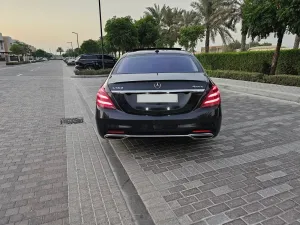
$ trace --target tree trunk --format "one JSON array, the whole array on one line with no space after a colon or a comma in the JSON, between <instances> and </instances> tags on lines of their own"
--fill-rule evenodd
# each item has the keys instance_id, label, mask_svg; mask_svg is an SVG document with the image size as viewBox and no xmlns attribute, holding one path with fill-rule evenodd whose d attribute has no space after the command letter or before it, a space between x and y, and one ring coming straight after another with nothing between
<instances>
[{"instance_id":1,"label":"tree trunk","mask_svg":"<svg viewBox=\"0 0 300 225\"><path fill-rule=\"evenodd\" d=\"M246 51L246 41L247 37L248 29L246 25L243 20L242 18L241 26L242 24L241 33L242 37L241 38L241 51Z\"/></svg>"},{"instance_id":2,"label":"tree trunk","mask_svg":"<svg viewBox=\"0 0 300 225\"><path fill-rule=\"evenodd\" d=\"M299 49L300 41L300 36L298 35L296 35L294 45L294 49Z\"/></svg>"},{"instance_id":3,"label":"tree trunk","mask_svg":"<svg viewBox=\"0 0 300 225\"><path fill-rule=\"evenodd\" d=\"M209 53L210 39L210 29L208 25L206 28L206 32L205 47L205 53Z\"/></svg>"},{"instance_id":4,"label":"tree trunk","mask_svg":"<svg viewBox=\"0 0 300 225\"><path fill-rule=\"evenodd\" d=\"M284 34L284 32L283 32L279 34L278 35L278 39L276 49L274 54L273 57L271 66L270 75L275 75L277 67L279 57L280 53L281 45L282 47L282 42Z\"/></svg>"},{"instance_id":5,"label":"tree trunk","mask_svg":"<svg viewBox=\"0 0 300 225\"><path fill-rule=\"evenodd\" d=\"M246 34L242 34L241 43L241 51L246 51Z\"/></svg>"}]
</instances>

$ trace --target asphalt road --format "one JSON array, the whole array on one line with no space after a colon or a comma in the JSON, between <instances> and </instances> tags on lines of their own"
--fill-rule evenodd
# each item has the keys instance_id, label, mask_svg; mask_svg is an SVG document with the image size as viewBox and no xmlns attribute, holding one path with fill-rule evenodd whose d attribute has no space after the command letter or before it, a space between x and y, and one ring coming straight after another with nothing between
<instances>
[{"instance_id":1,"label":"asphalt road","mask_svg":"<svg viewBox=\"0 0 300 225\"><path fill-rule=\"evenodd\" d=\"M223 124L219 138L207 141L194 141L183 139L151 139L112 141L99 140L93 128L94 124L93 117L96 93L103 82L104 78L71 79L71 69L59 61L24 65L0 69L0 224L134 224L118 183L114 176L118 172L112 169L102 148L109 145L131 180L155 224L163 225L192 224L196 225L205 224L266 224L300 224L300 109L299 105L229 92L222 90ZM83 116L86 123L76 125L60 125L60 118Z\"/></svg>"},{"instance_id":2,"label":"asphalt road","mask_svg":"<svg viewBox=\"0 0 300 225\"><path fill-rule=\"evenodd\" d=\"M65 139L66 133L65 128L59 125L59 119L64 117L64 98L62 72L61 66L58 63L51 66L49 62L2 68L0 70L0 163L0 224L29 224L41 224L51 222L55 224L68 224L68 198L66 144Z\"/></svg>"}]
</instances>

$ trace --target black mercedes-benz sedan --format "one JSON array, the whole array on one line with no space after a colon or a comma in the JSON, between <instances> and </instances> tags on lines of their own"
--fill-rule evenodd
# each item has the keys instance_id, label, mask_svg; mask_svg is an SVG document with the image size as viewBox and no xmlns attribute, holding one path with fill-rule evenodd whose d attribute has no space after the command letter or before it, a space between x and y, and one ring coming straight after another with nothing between
<instances>
[{"instance_id":1,"label":"black mercedes-benz sedan","mask_svg":"<svg viewBox=\"0 0 300 225\"><path fill-rule=\"evenodd\" d=\"M222 117L220 92L218 88L207 75L200 63L194 55L185 51L178 49L149 49L147 50L139 50L127 53L121 57L112 70L106 81L97 93L96 102L96 121L99 134L103 138L119 139L130 138L167 137L189 137L194 139L209 138L216 137L220 130Z\"/></svg>"}]
</instances>

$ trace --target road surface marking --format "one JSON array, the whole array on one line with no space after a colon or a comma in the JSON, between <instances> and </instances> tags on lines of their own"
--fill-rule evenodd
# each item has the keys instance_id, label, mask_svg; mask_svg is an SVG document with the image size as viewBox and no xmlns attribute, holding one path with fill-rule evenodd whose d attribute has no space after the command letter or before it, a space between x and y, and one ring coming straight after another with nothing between
<instances>
[{"instance_id":1,"label":"road surface marking","mask_svg":"<svg viewBox=\"0 0 300 225\"><path fill-rule=\"evenodd\" d=\"M24 74L19 74L16 76L22 76Z\"/></svg>"}]
</instances>

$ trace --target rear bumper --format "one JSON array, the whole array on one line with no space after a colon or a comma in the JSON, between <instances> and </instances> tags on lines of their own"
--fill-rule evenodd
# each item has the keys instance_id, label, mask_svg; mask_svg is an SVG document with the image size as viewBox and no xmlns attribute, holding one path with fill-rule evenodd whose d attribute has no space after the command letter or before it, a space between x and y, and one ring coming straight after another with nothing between
<instances>
[{"instance_id":1,"label":"rear bumper","mask_svg":"<svg viewBox=\"0 0 300 225\"><path fill-rule=\"evenodd\" d=\"M213 134L209 133L203 133L201 134L197 134L179 135L136 135L118 134L108 134L104 135L105 138L110 139L119 139L136 138L177 138L188 137L192 139L204 139L216 137Z\"/></svg>"},{"instance_id":2,"label":"rear bumper","mask_svg":"<svg viewBox=\"0 0 300 225\"><path fill-rule=\"evenodd\" d=\"M96 109L96 123L100 136L106 138L135 138L142 137L140 138L156 137L154 138L163 137L179 137L202 138L209 138L217 136L220 130L222 118L221 106L218 107L198 109L189 113L183 114L164 116L154 116L136 115L128 114L118 110L102 109Z\"/></svg>"}]
</instances>

